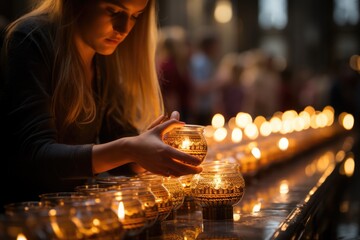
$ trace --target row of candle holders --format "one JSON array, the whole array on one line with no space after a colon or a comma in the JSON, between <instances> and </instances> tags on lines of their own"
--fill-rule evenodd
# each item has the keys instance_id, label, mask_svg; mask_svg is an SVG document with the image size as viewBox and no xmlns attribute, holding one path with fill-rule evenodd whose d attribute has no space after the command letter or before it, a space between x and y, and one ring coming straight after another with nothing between
<instances>
[{"instance_id":1,"label":"row of candle holders","mask_svg":"<svg viewBox=\"0 0 360 240\"><path fill-rule=\"evenodd\" d=\"M329 120L329 124L318 128L311 128L285 133L274 133L269 136L239 143L214 143L203 135L204 127L195 125L186 125L180 128L176 128L163 136L163 141L173 147L197 157L202 161L203 170L200 174L183 176L178 178L172 177L167 178L148 173L129 178L119 176L97 177L94 185L78 186L74 192L60 193L45 193L40 196L40 201L34 202L13 203L5 206L6 212L0 221L0 239L15 239L19 240L30 239L118 239L131 238L146 239L150 235L159 233L153 232L167 220L171 219L179 211L194 211L197 206L201 207L202 218L213 220L233 219L233 206L240 202L245 192L245 182L242 174L252 175L262 169L287 159L343 132L345 129Z\"/></svg>"},{"instance_id":2,"label":"row of candle holders","mask_svg":"<svg viewBox=\"0 0 360 240\"><path fill-rule=\"evenodd\" d=\"M161 234L161 223L174 217L177 211L191 211L195 209L183 207L185 201L188 206L196 204L203 208L203 218L232 218L232 206L240 201L244 193L245 183L238 166L221 162L205 163L201 174L189 175L178 178L172 177L163 177L149 173L131 177L109 176L96 178L94 184L78 186L71 192L43 193L38 201L14 203L5 205L5 213L0 219L0 239L14 239L18 240L41 239L144 239Z\"/></svg>"}]
</instances>

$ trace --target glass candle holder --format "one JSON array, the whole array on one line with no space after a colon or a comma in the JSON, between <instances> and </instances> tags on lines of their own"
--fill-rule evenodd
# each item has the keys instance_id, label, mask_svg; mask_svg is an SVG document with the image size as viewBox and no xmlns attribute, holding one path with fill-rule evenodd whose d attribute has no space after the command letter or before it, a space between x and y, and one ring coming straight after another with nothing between
<instances>
[{"instance_id":1,"label":"glass candle holder","mask_svg":"<svg viewBox=\"0 0 360 240\"><path fill-rule=\"evenodd\" d=\"M226 219L233 219L233 205L237 204L242 199L245 188L245 182L237 164L231 164L219 162L214 163L203 164L203 170L201 173L194 176L191 183L191 191L195 201L198 204L202 207L203 217L205 219L215 219L219 220Z\"/></svg>"},{"instance_id":2,"label":"glass candle holder","mask_svg":"<svg viewBox=\"0 0 360 240\"><path fill-rule=\"evenodd\" d=\"M181 151L196 157L200 159L201 163L205 158L207 154L207 144L206 139L204 135L204 126L196 125L185 125L178 128L173 129L169 132L163 135L163 141L167 144Z\"/></svg>"},{"instance_id":3,"label":"glass candle holder","mask_svg":"<svg viewBox=\"0 0 360 240\"><path fill-rule=\"evenodd\" d=\"M157 221L160 222L164 220L168 217L171 212L173 208L173 204L171 198L171 196L169 192L163 184L163 180L161 176L156 175L152 174L145 174L147 175L142 175L137 179L133 179L131 180L131 184L135 186L144 185L148 186L151 190L155 197L157 206L158 206L158 217Z\"/></svg>"},{"instance_id":4,"label":"glass candle holder","mask_svg":"<svg viewBox=\"0 0 360 240\"><path fill-rule=\"evenodd\" d=\"M107 187L105 186L120 185L126 183L129 181L130 177L122 176L97 176L95 180L98 185Z\"/></svg>"},{"instance_id":5,"label":"glass candle holder","mask_svg":"<svg viewBox=\"0 0 360 240\"><path fill-rule=\"evenodd\" d=\"M190 186L191 184L192 179L194 176L194 174L189 174L191 175L184 175L179 177L179 181L180 181L183 187L184 193L185 194L184 199L182 206L178 209L178 212L181 212L188 213L196 211L197 206L192 195Z\"/></svg>"},{"instance_id":6,"label":"glass candle holder","mask_svg":"<svg viewBox=\"0 0 360 240\"><path fill-rule=\"evenodd\" d=\"M125 195L131 195L139 199L145 212L146 222L144 226L148 228L152 226L156 221L158 217L158 207L156 203L155 195L152 193L150 188L144 185L135 186L130 183L127 184L110 186L108 189L110 191L120 191Z\"/></svg>"},{"instance_id":7,"label":"glass candle holder","mask_svg":"<svg viewBox=\"0 0 360 240\"><path fill-rule=\"evenodd\" d=\"M182 205L184 201L185 194L183 186L179 180L178 178L172 177L164 177L163 180L163 184L170 194L170 197L173 203L173 210L175 210L179 209Z\"/></svg>"},{"instance_id":8,"label":"glass candle holder","mask_svg":"<svg viewBox=\"0 0 360 240\"><path fill-rule=\"evenodd\" d=\"M50 208L56 206L53 204L47 204L43 202L39 201L26 201L24 202L20 202L12 203L4 205L5 213L8 216L13 216L21 214L33 214L43 210L50 209Z\"/></svg>"},{"instance_id":9,"label":"glass candle holder","mask_svg":"<svg viewBox=\"0 0 360 240\"><path fill-rule=\"evenodd\" d=\"M35 215L30 215L22 216L16 215L12 216L4 215L0 215L0 239L18 240L19 239L55 239L51 233L46 229L46 225L40 218Z\"/></svg>"},{"instance_id":10,"label":"glass candle holder","mask_svg":"<svg viewBox=\"0 0 360 240\"><path fill-rule=\"evenodd\" d=\"M92 199L90 200L68 202L64 205L60 205L53 207L31 207L32 210L22 211L20 206L13 207L15 206L8 207L8 212L12 213L11 215L7 215L11 221L9 221L10 225L15 224L24 229L16 234L18 238L13 239L117 239L119 240L123 238L124 232L121 224L118 220L116 214L109 208L104 207L102 203L97 200ZM35 233L37 237L33 237ZM19 238L24 236L26 238ZM38 237L37 235L41 233Z\"/></svg>"},{"instance_id":11,"label":"glass candle holder","mask_svg":"<svg viewBox=\"0 0 360 240\"><path fill-rule=\"evenodd\" d=\"M70 205L75 202L79 202L84 201L88 199L88 195L82 192L57 192L53 193L46 193L39 195L40 199L41 202L46 205L62 206L65 205L70 204Z\"/></svg>"},{"instance_id":12,"label":"glass candle holder","mask_svg":"<svg viewBox=\"0 0 360 240\"><path fill-rule=\"evenodd\" d=\"M97 195L102 201L107 202L106 206L110 207L117 215L118 219L122 224L125 231L125 237L133 237L138 235L145 229L146 225L146 216L142 204L138 198L134 196L134 194L130 192L126 192L121 190L110 190L106 192L101 192Z\"/></svg>"},{"instance_id":13,"label":"glass candle holder","mask_svg":"<svg viewBox=\"0 0 360 240\"><path fill-rule=\"evenodd\" d=\"M108 190L107 189L105 185L93 184L89 184L91 185L84 185L76 186L74 190L77 192L84 193L88 195L95 195L100 192L104 192Z\"/></svg>"}]
</instances>

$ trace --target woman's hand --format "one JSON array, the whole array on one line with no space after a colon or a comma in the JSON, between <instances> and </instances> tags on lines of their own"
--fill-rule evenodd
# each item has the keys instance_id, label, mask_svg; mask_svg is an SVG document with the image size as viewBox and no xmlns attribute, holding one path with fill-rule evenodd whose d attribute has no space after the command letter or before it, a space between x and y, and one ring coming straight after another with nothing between
<instances>
[{"instance_id":1,"label":"woman's hand","mask_svg":"<svg viewBox=\"0 0 360 240\"><path fill-rule=\"evenodd\" d=\"M138 173L145 171L149 171L153 173L168 176L177 176L200 173L203 168L196 166L201 163L201 160L195 157L180 151L166 144L162 140L162 136L176 127L180 127L184 125L184 123L179 121L179 112L173 112L169 119L165 116L161 116L151 124L147 131L137 136L121 138L117 140L103 144L94 145L92 155L93 170L94 174L101 173L128 163L133 163L133 169Z\"/></svg>"},{"instance_id":2,"label":"woman's hand","mask_svg":"<svg viewBox=\"0 0 360 240\"><path fill-rule=\"evenodd\" d=\"M143 133L138 136L129 138L129 142L131 150L129 153L132 160L148 171L157 174L168 176L172 175L175 176L179 176L189 174L195 174L201 172L202 168L194 166L192 165L198 165L201 163L200 159L180 151L166 144L162 140L162 136L167 132L171 131L173 128L182 126L185 124L179 121L179 112L172 112L170 119L163 122L166 118L165 116L161 116L150 125L149 130Z\"/></svg>"}]
</instances>

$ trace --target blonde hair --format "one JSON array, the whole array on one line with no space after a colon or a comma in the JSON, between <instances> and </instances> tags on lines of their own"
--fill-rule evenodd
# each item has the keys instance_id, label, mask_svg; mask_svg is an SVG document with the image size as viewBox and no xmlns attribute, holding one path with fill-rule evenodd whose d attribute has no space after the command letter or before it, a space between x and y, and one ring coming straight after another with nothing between
<instances>
[{"instance_id":1,"label":"blonde hair","mask_svg":"<svg viewBox=\"0 0 360 240\"><path fill-rule=\"evenodd\" d=\"M100 69L102 80L102 99L100 105L107 107L105 114L112 116L117 123L125 126L130 124L140 132L144 131L151 122L164 111L163 102L155 65L155 49L157 41L157 31L155 7L155 0L149 0L147 7L137 21L133 29L112 55L106 56L97 56L97 64ZM58 129L63 129L73 124L81 124L93 121L96 115L96 107L91 86L85 80L85 74L84 65L75 44L72 36L77 15L81 4L86 4L87 1L61 0L43 0L35 9L10 25L7 36L9 36L18 24L29 18L46 14L55 28L55 57L52 80L55 85L52 100L52 108L57 124ZM79 6L75 6L75 2L81 2Z\"/></svg>"}]
</instances>

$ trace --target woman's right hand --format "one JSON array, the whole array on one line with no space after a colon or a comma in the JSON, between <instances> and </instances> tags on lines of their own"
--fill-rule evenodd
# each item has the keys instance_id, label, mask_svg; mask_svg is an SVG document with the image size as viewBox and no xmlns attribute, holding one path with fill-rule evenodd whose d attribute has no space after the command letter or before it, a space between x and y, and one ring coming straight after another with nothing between
<instances>
[{"instance_id":1,"label":"woman's right hand","mask_svg":"<svg viewBox=\"0 0 360 240\"><path fill-rule=\"evenodd\" d=\"M131 161L135 162L145 169L153 173L168 176L179 176L189 174L196 174L201 172L203 168L193 165L198 165L202 162L198 158L180 151L166 144L162 140L162 136L167 132L171 131L173 128L183 126L183 122L178 121L176 117L173 118L164 122L153 125L149 128L149 130L137 136L128 138L129 149L128 154Z\"/></svg>"}]
</instances>

